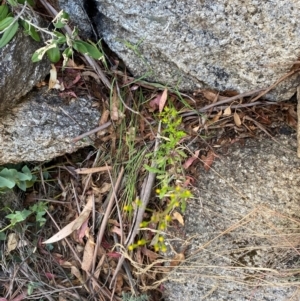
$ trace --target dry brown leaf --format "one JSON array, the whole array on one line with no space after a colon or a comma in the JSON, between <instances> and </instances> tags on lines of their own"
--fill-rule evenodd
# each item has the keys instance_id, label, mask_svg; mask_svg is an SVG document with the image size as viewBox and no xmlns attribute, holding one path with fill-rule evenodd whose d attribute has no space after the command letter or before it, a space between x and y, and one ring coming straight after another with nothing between
<instances>
[{"instance_id":1,"label":"dry brown leaf","mask_svg":"<svg viewBox=\"0 0 300 301\"><path fill-rule=\"evenodd\" d=\"M111 104L111 110L110 112L111 120L116 121L119 119L119 112L118 110L119 106L119 102L118 95L116 89L116 87L113 92Z\"/></svg>"},{"instance_id":2,"label":"dry brown leaf","mask_svg":"<svg viewBox=\"0 0 300 301\"><path fill-rule=\"evenodd\" d=\"M231 109L231 108L229 105L224 111L223 116L230 116L232 114Z\"/></svg>"},{"instance_id":3,"label":"dry brown leaf","mask_svg":"<svg viewBox=\"0 0 300 301\"><path fill-rule=\"evenodd\" d=\"M201 156L201 158L204 164L204 168L207 172L209 170L214 160L215 156L214 152L210 150L207 155L208 156Z\"/></svg>"},{"instance_id":4,"label":"dry brown leaf","mask_svg":"<svg viewBox=\"0 0 300 301\"><path fill-rule=\"evenodd\" d=\"M102 194L107 192L110 191L112 185L110 184L112 183L103 183L99 191L101 194L102 192Z\"/></svg>"},{"instance_id":5,"label":"dry brown leaf","mask_svg":"<svg viewBox=\"0 0 300 301\"><path fill-rule=\"evenodd\" d=\"M108 122L109 118L109 110L104 110L102 113L102 115L99 122L99 126L104 124L104 123Z\"/></svg>"},{"instance_id":6,"label":"dry brown leaf","mask_svg":"<svg viewBox=\"0 0 300 301\"><path fill-rule=\"evenodd\" d=\"M168 92L167 88L165 88L161 96L159 103L159 110L160 114L162 112L166 102L168 94Z\"/></svg>"},{"instance_id":7,"label":"dry brown leaf","mask_svg":"<svg viewBox=\"0 0 300 301\"><path fill-rule=\"evenodd\" d=\"M201 92L206 99L209 100L214 103L215 102L217 101L219 93L211 92L213 91L204 90L202 91Z\"/></svg>"},{"instance_id":8,"label":"dry brown leaf","mask_svg":"<svg viewBox=\"0 0 300 301\"><path fill-rule=\"evenodd\" d=\"M16 297L12 299L9 300L11 301L20 301L26 298L27 296L27 294L26 293L22 293Z\"/></svg>"},{"instance_id":9,"label":"dry brown leaf","mask_svg":"<svg viewBox=\"0 0 300 301\"><path fill-rule=\"evenodd\" d=\"M170 263L170 266L174 267L179 265L184 259L185 261L185 255L182 253L177 253L172 259Z\"/></svg>"},{"instance_id":10,"label":"dry brown leaf","mask_svg":"<svg viewBox=\"0 0 300 301\"><path fill-rule=\"evenodd\" d=\"M240 118L237 112L234 112L233 119L234 117L234 121L236 125L236 126L240 127L242 123Z\"/></svg>"},{"instance_id":11,"label":"dry brown leaf","mask_svg":"<svg viewBox=\"0 0 300 301\"><path fill-rule=\"evenodd\" d=\"M100 167L88 168L83 168L75 169L75 172L78 174L90 174L100 172L111 170L112 170L112 167L110 166L104 166Z\"/></svg>"},{"instance_id":12,"label":"dry brown leaf","mask_svg":"<svg viewBox=\"0 0 300 301\"><path fill-rule=\"evenodd\" d=\"M154 262L156 260L161 256L155 252L154 252L150 250L145 247L142 247L141 250L143 254L149 258L150 262Z\"/></svg>"},{"instance_id":13,"label":"dry brown leaf","mask_svg":"<svg viewBox=\"0 0 300 301\"><path fill-rule=\"evenodd\" d=\"M119 227L113 226L113 229L112 227L111 232L116 233L120 238L122 235L122 231Z\"/></svg>"},{"instance_id":14,"label":"dry brown leaf","mask_svg":"<svg viewBox=\"0 0 300 301\"><path fill-rule=\"evenodd\" d=\"M74 230L78 230L86 220L88 218L93 207L93 197L91 194L88 198L87 204L79 216L73 221L63 228L49 239L41 243L44 244L48 244L56 242L70 235Z\"/></svg>"},{"instance_id":15,"label":"dry brown leaf","mask_svg":"<svg viewBox=\"0 0 300 301\"><path fill-rule=\"evenodd\" d=\"M79 280L81 284L85 284L84 278L83 277L78 268L74 266L72 266L71 269L71 273Z\"/></svg>"},{"instance_id":16,"label":"dry brown leaf","mask_svg":"<svg viewBox=\"0 0 300 301\"><path fill-rule=\"evenodd\" d=\"M201 126L199 126L201 125L197 126L193 128L192 127L192 131L197 133Z\"/></svg>"},{"instance_id":17,"label":"dry brown leaf","mask_svg":"<svg viewBox=\"0 0 300 301\"><path fill-rule=\"evenodd\" d=\"M118 274L115 281L115 292L120 295L122 293L123 289L122 290L123 286L123 276L120 274Z\"/></svg>"},{"instance_id":18,"label":"dry brown leaf","mask_svg":"<svg viewBox=\"0 0 300 301\"><path fill-rule=\"evenodd\" d=\"M110 191L111 187L111 183L103 183L100 188L95 185L92 185L92 188L95 194L103 194L109 191Z\"/></svg>"},{"instance_id":19,"label":"dry brown leaf","mask_svg":"<svg viewBox=\"0 0 300 301\"><path fill-rule=\"evenodd\" d=\"M222 111L220 111L213 117L212 122L217 122L222 115Z\"/></svg>"},{"instance_id":20,"label":"dry brown leaf","mask_svg":"<svg viewBox=\"0 0 300 301\"><path fill-rule=\"evenodd\" d=\"M19 240L17 235L15 234L17 233L10 233L8 236L8 238L6 248L6 254L10 254L9 253L17 248Z\"/></svg>"},{"instance_id":21,"label":"dry brown leaf","mask_svg":"<svg viewBox=\"0 0 300 301\"><path fill-rule=\"evenodd\" d=\"M185 169L189 168L196 159L198 159L198 158L200 151L201 150L197 150L197 152L196 150L192 157L188 158L183 165L184 170Z\"/></svg>"},{"instance_id":22,"label":"dry brown leaf","mask_svg":"<svg viewBox=\"0 0 300 301\"><path fill-rule=\"evenodd\" d=\"M64 297L64 293L59 293L59 297L58 301L69 301Z\"/></svg>"},{"instance_id":23,"label":"dry brown leaf","mask_svg":"<svg viewBox=\"0 0 300 301\"><path fill-rule=\"evenodd\" d=\"M89 217L91 211L93 207L94 196L93 195L89 195L88 197L87 195L87 202L84 208L80 214L76 219L73 228L73 230L79 230L82 225Z\"/></svg>"},{"instance_id":24,"label":"dry brown leaf","mask_svg":"<svg viewBox=\"0 0 300 301\"><path fill-rule=\"evenodd\" d=\"M104 253L101 257L101 258L98 263L94 273L94 277L92 277L92 283L94 290L98 285L98 284L96 280L97 278L98 280L101 270L101 268L103 264L105 259L106 259L106 255ZM97 254L98 256L98 251Z\"/></svg>"},{"instance_id":25,"label":"dry brown leaf","mask_svg":"<svg viewBox=\"0 0 300 301\"><path fill-rule=\"evenodd\" d=\"M77 69L82 69L86 66L82 65L84 64L78 65L70 58L69 58L66 65L67 67Z\"/></svg>"},{"instance_id":26,"label":"dry brown leaf","mask_svg":"<svg viewBox=\"0 0 300 301\"><path fill-rule=\"evenodd\" d=\"M172 215L173 215L173 219L175 219L182 225L184 225L184 220L182 216L179 212L175 211Z\"/></svg>"},{"instance_id":27,"label":"dry brown leaf","mask_svg":"<svg viewBox=\"0 0 300 301\"><path fill-rule=\"evenodd\" d=\"M89 230L88 225L88 218L82 225L78 231L78 238L80 242L83 242L83 238L85 237L86 230Z\"/></svg>"},{"instance_id":28,"label":"dry brown leaf","mask_svg":"<svg viewBox=\"0 0 300 301\"><path fill-rule=\"evenodd\" d=\"M92 235L89 235L89 239L88 239L86 244L85 247L83 256L82 263L81 267L83 271L89 272L92 265L93 260L93 256L95 247L94 239Z\"/></svg>"},{"instance_id":29,"label":"dry brown leaf","mask_svg":"<svg viewBox=\"0 0 300 301\"><path fill-rule=\"evenodd\" d=\"M94 72L88 71L84 71L83 73L82 71L82 76L84 76L86 78L89 76L94 78L99 85L101 81L100 80L98 75Z\"/></svg>"}]
</instances>

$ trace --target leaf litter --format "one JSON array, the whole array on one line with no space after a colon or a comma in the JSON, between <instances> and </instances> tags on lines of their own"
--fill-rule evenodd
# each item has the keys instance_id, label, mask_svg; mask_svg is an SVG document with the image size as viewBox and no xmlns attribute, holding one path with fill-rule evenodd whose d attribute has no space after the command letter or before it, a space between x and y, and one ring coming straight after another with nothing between
<instances>
[{"instance_id":1,"label":"leaf litter","mask_svg":"<svg viewBox=\"0 0 300 301\"><path fill-rule=\"evenodd\" d=\"M151 159L146 155L155 152L155 143L160 134L157 116L170 102L182 117L181 129L188 135L179 144L188 157L181 164L183 174L175 180L184 187L192 187L194 179L200 174L204 176L218 158L226 155L229 146L234 143L244 144L245 139L264 134L274 135L280 130L279 125L295 130L297 123L296 107L294 102L273 103L261 100L257 96L263 93L261 89L242 94L230 91L227 95L211 90L199 90L190 95L180 94L176 91L158 84L153 84L132 77L117 64L112 72L105 71L112 90L107 88L108 84L101 84L103 78L96 73L101 64L92 67L76 58L62 73L62 79L58 82L64 84L66 100L88 95L103 114L98 128L74 138L73 143L88 137L94 141L93 146L37 166L40 172L42 186L37 183L27 194L34 192L34 197L28 198L28 205L42 199L48 201L48 221L38 232L32 224L26 231L14 232L14 241L23 240L27 248L7 247L2 269L7 276L12 267L9 261L15 257L27 258L26 263L14 271L15 277L4 281L2 292L3 300L21 300L27 298L28 284L39 282L39 287L33 287L32 298L43 298L51 294L54 300L86 300L90 298L97 300L121 300L123 292L148 294L151 300L159 300L162 295L165 274L185 260L186 255L184 246L178 246L173 258L154 251L152 241L159 232L154 223L141 231L135 225L139 214L147 220L151 220L151 212L164 210L167 200L161 201L152 193L157 182L147 187L151 173L143 167L146 162L151 167ZM170 226L180 233L184 226L184 212L173 211ZM145 239L149 242L129 253L128 249L129 240ZM51 69L53 74L50 80L49 89L54 88L58 81L56 70L60 68L59 63ZM147 211L135 202L148 190ZM132 211L126 213L122 208L132 205ZM111 61L116 62L117 58L112 55ZM44 178L45 171L50 174L48 178ZM182 234L183 241L187 238ZM27 280L22 280L26 274Z\"/></svg>"}]
</instances>

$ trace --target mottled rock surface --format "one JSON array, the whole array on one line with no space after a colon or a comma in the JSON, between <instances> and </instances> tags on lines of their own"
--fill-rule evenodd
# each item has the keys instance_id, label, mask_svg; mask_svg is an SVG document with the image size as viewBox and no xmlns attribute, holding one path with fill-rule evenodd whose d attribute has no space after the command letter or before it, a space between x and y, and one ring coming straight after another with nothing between
<instances>
[{"instance_id":1,"label":"mottled rock surface","mask_svg":"<svg viewBox=\"0 0 300 301\"><path fill-rule=\"evenodd\" d=\"M62 9L70 15L70 17L71 25L75 25L79 30L79 34L81 38L88 39L93 38L95 39L93 26L89 18L88 12L90 13L92 14L92 5L93 1L87 1L77 0L73 1L63 0L58 0L58 3L60 7L60 9ZM94 12L97 13L96 9ZM88 11L87 13L86 8Z\"/></svg>"},{"instance_id":2,"label":"mottled rock surface","mask_svg":"<svg viewBox=\"0 0 300 301\"><path fill-rule=\"evenodd\" d=\"M234 90L241 92L270 86L288 71L300 55L300 24L299 20L300 10L300 0L291 1L287 0L264 1L252 0L239 1L235 0L220 0L216 1L204 0L181 0L177 1L163 0L152 1L106 0L97 0L99 15L93 18L98 27L98 32L102 34L105 41L124 61L126 65L136 77L144 76L149 80L159 82L178 87L183 90L192 90L198 88L210 87L219 90ZM280 84L273 92L268 95L269 99L281 101L288 99L295 93L299 80L297 75Z\"/></svg>"},{"instance_id":3,"label":"mottled rock surface","mask_svg":"<svg viewBox=\"0 0 300 301\"><path fill-rule=\"evenodd\" d=\"M76 143L72 143L73 138L98 126L100 115L99 111L92 107L92 101L83 98L79 98L69 103L64 101L55 91L40 90L27 94L16 107L11 110L8 114L0 119L0 165L8 163L16 163L24 161L45 161L64 154L74 152L79 148L85 146L90 145L92 142L88 137Z\"/></svg>"},{"instance_id":4,"label":"mottled rock surface","mask_svg":"<svg viewBox=\"0 0 300 301\"><path fill-rule=\"evenodd\" d=\"M38 43L30 37L25 35L21 29L19 31L10 43L0 49L0 89L1 93L0 104L0 115L5 115L8 109L14 107L16 103L18 103L19 99L32 89L32 87L40 81L44 79L49 72L50 68L50 63L45 59L38 63L32 63L31 58L35 50L43 46L43 43Z\"/></svg>"},{"instance_id":5,"label":"mottled rock surface","mask_svg":"<svg viewBox=\"0 0 300 301\"><path fill-rule=\"evenodd\" d=\"M299 300L300 228L300 161L297 157L297 146L296 135L276 137L280 144L263 137L259 141L249 140L243 148L237 145L228 150L228 154L223 156L213 164L213 168L207 172L200 168L194 192L195 198L189 202L185 216L185 227L178 230L171 229L169 243L173 245L176 251L180 252L187 247L186 254L186 261L168 276L170 281L165 284L167 301L183 300L194 301L202 300L213 301L222 301L267 300L272 301Z\"/></svg>"}]
</instances>

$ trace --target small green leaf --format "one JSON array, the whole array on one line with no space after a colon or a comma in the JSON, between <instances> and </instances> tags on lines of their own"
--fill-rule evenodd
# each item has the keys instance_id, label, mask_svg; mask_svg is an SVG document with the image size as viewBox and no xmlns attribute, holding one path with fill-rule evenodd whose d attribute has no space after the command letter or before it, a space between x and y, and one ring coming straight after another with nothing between
<instances>
[{"instance_id":1,"label":"small green leaf","mask_svg":"<svg viewBox=\"0 0 300 301\"><path fill-rule=\"evenodd\" d=\"M8 14L8 6L6 5L0 5L0 21L2 21Z\"/></svg>"},{"instance_id":2,"label":"small green leaf","mask_svg":"<svg viewBox=\"0 0 300 301\"><path fill-rule=\"evenodd\" d=\"M17 179L20 181L30 181L32 177L31 175L23 174L25 173L18 172L17 175Z\"/></svg>"},{"instance_id":3,"label":"small green leaf","mask_svg":"<svg viewBox=\"0 0 300 301\"><path fill-rule=\"evenodd\" d=\"M37 49L32 56L31 60L33 61L31 62L37 62L41 60L42 60L42 59L45 54L49 49L57 47L55 43L52 44L50 44L41 48Z\"/></svg>"},{"instance_id":4,"label":"small green leaf","mask_svg":"<svg viewBox=\"0 0 300 301\"><path fill-rule=\"evenodd\" d=\"M73 41L73 45L74 49L80 52L80 53L88 55L93 58L98 60L102 58L103 56L103 55L96 46L86 42L78 40Z\"/></svg>"},{"instance_id":5,"label":"small green leaf","mask_svg":"<svg viewBox=\"0 0 300 301\"><path fill-rule=\"evenodd\" d=\"M32 176L31 172L27 165L24 165L21 170L22 170L23 173L31 177L30 178L29 180L31 180Z\"/></svg>"},{"instance_id":6,"label":"small green leaf","mask_svg":"<svg viewBox=\"0 0 300 301\"><path fill-rule=\"evenodd\" d=\"M5 31L0 40L0 48L4 47L6 45L10 42L17 32L19 26L18 22L15 22L9 29Z\"/></svg>"},{"instance_id":7,"label":"small green leaf","mask_svg":"<svg viewBox=\"0 0 300 301\"><path fill-rule=\"evenodd\" d=\"M40 37L38 33L35 28L36 27L34 27L25 20L21 20L21 23L25 30L25 34L30 35L35 41L40 42Z\"/></svg>"},{"instance_id":8,"label":"small green leaf","mask_svg":"<svg viewBox=\"0 0 300 301\"><path fill-rule=\"evenodd\" d=\"M40 42L41 39L40 36L34 27L31 26L29 34L36 42Z\"/></svg>"},{"instance_id":9,"label":"small green leaf","mask_svg":"<svg viewBox=\"0 0 300 301\"><path fill-rule=\"evenodd\" d=\"M62 54L63 58L63 67L65 67L66 66L69 59L69 58L73 56L73 49L70 47L69 47L65 49Z\"/></svg>"},{"instance_id":10,"label":"small green leaf","mask_svg":"<svg viewBox=\"0 0 300 301\"><path fill-rule=\"evenodd\" d=\"M0 31L2 31L10 25L11 25L11 24L14 20L14 18L12 17L7 17L1 21L0 22Z\"/></svg>"},{"instance_id":11,"label":"small green leaf","mask_svg":"<svg viewBox=\"0 0 300 301\"><path fill-rule=\"evenodd\" d=\"M73 46L74 49L79 52L83 54L86 54L87 53L87 49L84 44L81 43L81 41L74 41Z\"/></svg>"},{"instance_id":12,"label":"small green leaf","mask_svg":"<svg viewBox=\"0 0 300 301\"><path fill-rule=\"evenodd\" d=\"M67 48L63 51L63 56L67 56L65 57L69 58L73 56L73 52L72 48L69 47Z\"/></svg>"},{"instance_id":13,"label":"small green leaf","mask_svg":"<svg viewBox=\"0 0 300 301\"><path fill-rule=\"evenodd\" d=\"M25 1L27 1L27 2L30 6L34 6L35 2L34 4L34 0L17 0L17 2L21 4L25 4Z\"/></svg>"},{"instance_id":14,"label":"small green leaf","mask_svg":"<svg viewBox=\"0 0 300 301\"><path fill-rule=\"evenodd\" d=\"M50 49L46 52L49 59L52 63L56 63L60 60L61 56L61 54L59 49L56 45L56 47Z\"/></svg>"},{"instance_id":15,"label":"small green leaf","mask_svg":"<svg viewBox=\"0 0 300 301\"><path fill-rule=\"evenodd\" d=\"M19 181L18 180L17 185L22 191L26 191L27 186L25 181Z\"/></svg>"},{"instance_id":16,"label":"small green leaf","mask_svg":"<svg viewBox=\"0 0 300 301\"><path fill-rule=\"evenodd\" d=\"M63 34L57 31L52 32L54 33L57 38L56 41L57 44L62 44L66 43L66 36Z\"/></svg>"},{"instance_id":17,"label":"small green leaf","mask_svg":"<svg viewBox=\"0 0 300 301\"><path fill-rule=\"evenodd\" d=\"M13 181L9 179L3 178L5 177L0 176L0 188L5 187L10 188L8 189L12 189L15 185L15 181Z\"/></svg>"},{"instance_id":18,"label":"small green leaf","mask_svg":"<svg viewBox=\"0 0 300 301\"><path fill-rule=\"evenodd\" d=\"M151 166L145 164L144 167L146 170L152 173L155 173L160 174L165 173L165 172L156 168L152 167L149 167Z\"/></svg>"},{"instance_id":19,"label":"small green leaf","mask_svg":"<svg viewBox=\"0 0 300 301\"><path fill-rule=\"evenodd\" d=\"M5 241L7 238L5 233L4 232L0 232L0 241Z\"/></svg>"}]
</instances>

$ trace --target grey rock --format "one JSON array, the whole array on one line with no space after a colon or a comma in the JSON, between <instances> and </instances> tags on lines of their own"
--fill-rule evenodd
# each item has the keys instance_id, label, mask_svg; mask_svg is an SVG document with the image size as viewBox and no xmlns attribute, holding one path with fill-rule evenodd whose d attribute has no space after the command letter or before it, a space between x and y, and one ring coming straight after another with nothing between
<instances>
[{"instance_id":1,"label":"grey rock","mask_svg":"<svg viewBox=\"0 0 300 301\"><path fill-rule=\"evenodd\" d=\"M37 63L32 63L31 58L34 52L44 44L35 42L31 37L25 35L20 28L18 32L11 42L4 47L0 49L0 89L1 93L0 108L0 114L5 115L8 109L14 107L16 103L18 103L19 99L32 89L32 87L40 81L44 79L49 72L50 68L50 63L45 59Z\"/></svg>"},{"instance_id":2,"label":"grey rock","mask_svg":"<svg viewBox=\"0 0 300 301\"><path fill-rule=\"evenodd\" d=\"M106 0L97 0L99 15L93 19L98 26L98 31L111 49L118 54L132 73L137 77L143 76L149 80L177 87L182 90L191 90L208 87L219 90L235 90L242 93L251 90L268 87L289 71L299 55L300 41L300 24L298 20L300 12L300 1L279 0L269 1L248 0L241 2L237 0L222 0L215 1L199 0L181 0L177 1L163 0L150 1ZM282 83L273 91L266 96L270 99L278 101L288 99L295 93L299 80L299 76L295 75Z\"/></svg>"},{"instance_id":3,"label":"grey rock","mask_svg":"<svg viewBox=\"0 0 300 301\"><path fill-rule=\"evenodd\" d=\"M27 94L16 107L11 110L8 114L0 119L0 165L8 163L16 163L26 161L45 161L64 154L73 152L80 148L91 144L92 140L88 137L76 143L72 143L72 139L79 135L97 127L100 116L99 111L92 107L92 102L83 98L79 98L67 104L55 91L47 91L45 90L43 94L41 91L33 91Z\"/></svg>"},{"instance_id":4,"label":"grey rock","mask_svg":"<svg viewBox=\"0 0 300 301\"><path fill-rule=\"evenodd\" d=\"M84 4L90 1L74 0L75 1L62 0L58 0L59 7L69 14L70 16L71 21L71 25L75 25L79 30L79 36L85 39L91 38L91 37L95 38L94 33L93 27L90 20L88 15L85 9Z\"/></svg>"},{"instance_id":5,"label":"grey rock","mask_svg":"<svg viewBox=\"0 0 300 301\"><path fill-rule=\"evenodd\" d=\"M299 300L299 266L300 262L299 249L300 212L299 208L300 192L300 161L297 157L297 146L296 135L291 136L280 136L276 138L281 144L262 137L259 141L249 140L244 148L236 146L229 149L228 155L224 155L214 163L212 169L207 172L200 168L193 199L189 202L185 216L185 225L179 236L171 229L169 243L177 248L176 252L180 252L186 247L186 261L179 266L168 276L169 280L165 285L165 301L181 300L196 301L202 300L213 301L222 301L267 300L271 301Z\"/></svg>"}]
</instances>

